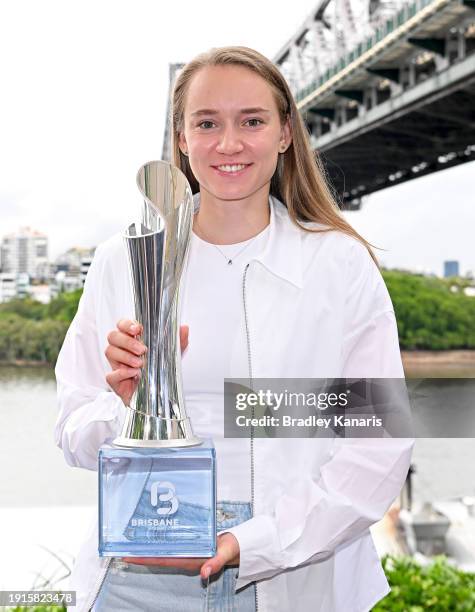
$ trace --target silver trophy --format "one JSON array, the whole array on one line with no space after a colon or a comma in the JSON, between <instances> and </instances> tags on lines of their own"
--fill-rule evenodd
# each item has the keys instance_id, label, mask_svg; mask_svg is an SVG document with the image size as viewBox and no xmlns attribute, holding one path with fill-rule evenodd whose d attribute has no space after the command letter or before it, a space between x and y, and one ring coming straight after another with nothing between
<instances>
[{"instance_id":1,"label":"silver trophy","mask_svg":"<svg viewBox=\"0 0 475 612\"><path fill-rule=\"evenodd\" d=\"M143 325L143 341L148 348L143 358L144 364L138 386L128 407L121 435L115 440L113 444L129 447L187 446L198 444L202 441L195 437L184 405L181 376L181 355L178 331L178 297L180 281L190 242L194 207L191 189L186 177L178 168L164 161L151 161L142 166L137 175L137 184L144 200L141 222L132 223L127 229L124 238L127 248L130 273L132 280L136 320Z\"/></svg>"},{"instance_id":2,"label":"silver trophy","mask_svg":"<svg viewBox=\"0 0 475 612\"><path fill-rule=\"evenodd\" d=\"M124 237L127 249L135 306L135 317L143 326L143 340L148 348L138 386L126 411L122 434L111 444L100 447L98 461L99 489L99 556L180 557L212 557L216 552L216 453L212 440L201 440L194 436L190 421L186 414L182 389L178 315L178 292L191 236L193 213L192 193L185 174L167 162L153 161L144 165L138 172L137 182L144 199L142 219L128 227Z\"/></svg>"}]
</instances>

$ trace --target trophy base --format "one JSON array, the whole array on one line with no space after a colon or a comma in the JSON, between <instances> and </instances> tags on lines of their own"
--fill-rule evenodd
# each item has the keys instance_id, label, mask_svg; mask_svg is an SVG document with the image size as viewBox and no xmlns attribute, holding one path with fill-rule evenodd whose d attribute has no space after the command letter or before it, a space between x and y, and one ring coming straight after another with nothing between
<instances>
[{"instance_id":1,"label":"trophy base","mask_svg":"<svg viewBox=\"0 0 475 612\"><path fill-rule=\"evenodd\" d=\"M127 448L166 448L196 446L203 444L203 440L195 437L190 439L165 440L139 440L128 438L123 436L119 436L113 440L112 444L115 446Z\"/></svg>"},{"instance_id":2,"label":"trophy base","mask_svg":"<svg viewBox=\"0 0 475 612\"><path fill-rule=\"evenodd\" d=\"M121 433L114 441L114 445L129 448L151 448L174 447L196 446L201 444L202 440L196 437L193 432L189 417L181 418L173 418L158 416L141 412L130 406L125 406L126 413Z\"/></svg>"},{"instance_id":3,"label":"trophy base","mask_svg":"<svg viewBox=\"0 0 475 612\"><path fill-rule=\"evenodd\" d=\"M210 440L200 441L200 445L175 447L126 448L103 446L99 451L99 557L213 557L216 553L216 456L213 444Z\"/></svg>"}]
</instances>

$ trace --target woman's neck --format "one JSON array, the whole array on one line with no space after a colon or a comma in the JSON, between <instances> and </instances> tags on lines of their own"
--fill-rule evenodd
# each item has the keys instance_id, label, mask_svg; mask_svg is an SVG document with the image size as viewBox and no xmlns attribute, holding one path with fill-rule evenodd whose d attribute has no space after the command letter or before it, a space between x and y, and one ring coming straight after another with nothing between
<instances>
[{"instance_id":1,"label":"woman's neck","mask_svg":"<svg viewBox=\"0 0 475 612\"><path fill-rule=\"evenodd\" d=\"M261 190L248 198L240 200L220 200L202 188L200 194L200 208L194 219L193 230L202 240L215 244L232 244L245 241L255 236L264 230L270 222L269 195Z\"/></svg>"}]
</instances>

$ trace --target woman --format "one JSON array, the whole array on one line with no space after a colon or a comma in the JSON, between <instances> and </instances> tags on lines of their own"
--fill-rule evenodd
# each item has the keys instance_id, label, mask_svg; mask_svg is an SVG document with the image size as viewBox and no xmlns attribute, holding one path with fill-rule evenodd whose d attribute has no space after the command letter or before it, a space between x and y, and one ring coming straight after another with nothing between
<instances>
[{"instance_id":1,"label":"woman","mask_svg":"<svg viewBox=\"0 0 475 612\"><path fill-rule=\"evenodd\" d=\"M184 609L365 612L390 591L368 529L382 517L406 480L414 439L224 439L222 429L222 378L316 378L403 377L393 307L369 246L341 216L324 179L289 88L277 68L260 54L243 46L214 49L192 60L179 74L173 95L173 162L186 173L195 194L196 211L188 266L182 281L181 316L182 367L187 410L198 436L214 438L218 463L218 554L211 560L130 559L110 564L96 555L97 532L93 529L76 562L71 588L78 589L79 610L125 610ZM59 357L56 370L60 407L55 437L70 464L96 470L98 448L118 435L127 405L136 386L145 349L139 339L140 326L134 325L132 299L124 249L119 235L99 247L87 277L84 294Z\"/></svg>"}]
</instances>

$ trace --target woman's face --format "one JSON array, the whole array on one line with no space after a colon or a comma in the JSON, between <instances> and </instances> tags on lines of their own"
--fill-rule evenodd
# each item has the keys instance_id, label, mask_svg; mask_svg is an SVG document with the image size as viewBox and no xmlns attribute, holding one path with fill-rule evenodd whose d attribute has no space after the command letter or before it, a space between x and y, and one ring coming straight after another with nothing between
<instances>
[{"instance_id":1,"label":"woman's face","mask_svg":"<svg viewBox=\"0 0 475 612\"><path fill-rule=\"evenodd\" d=\"M275 170L279 152L283 152L289 145L291 140L289 123L281 125L278 110L271 88L263 78L245 67L229 65L204 67L195 74L189 85L186 97L184 119L184 131L180 134L179 141L181 150L188 153L191 168L201 188L220 200L234 200L247 198L262 190L268 193L270 180Z\"/></svg>"}]
</instances>

